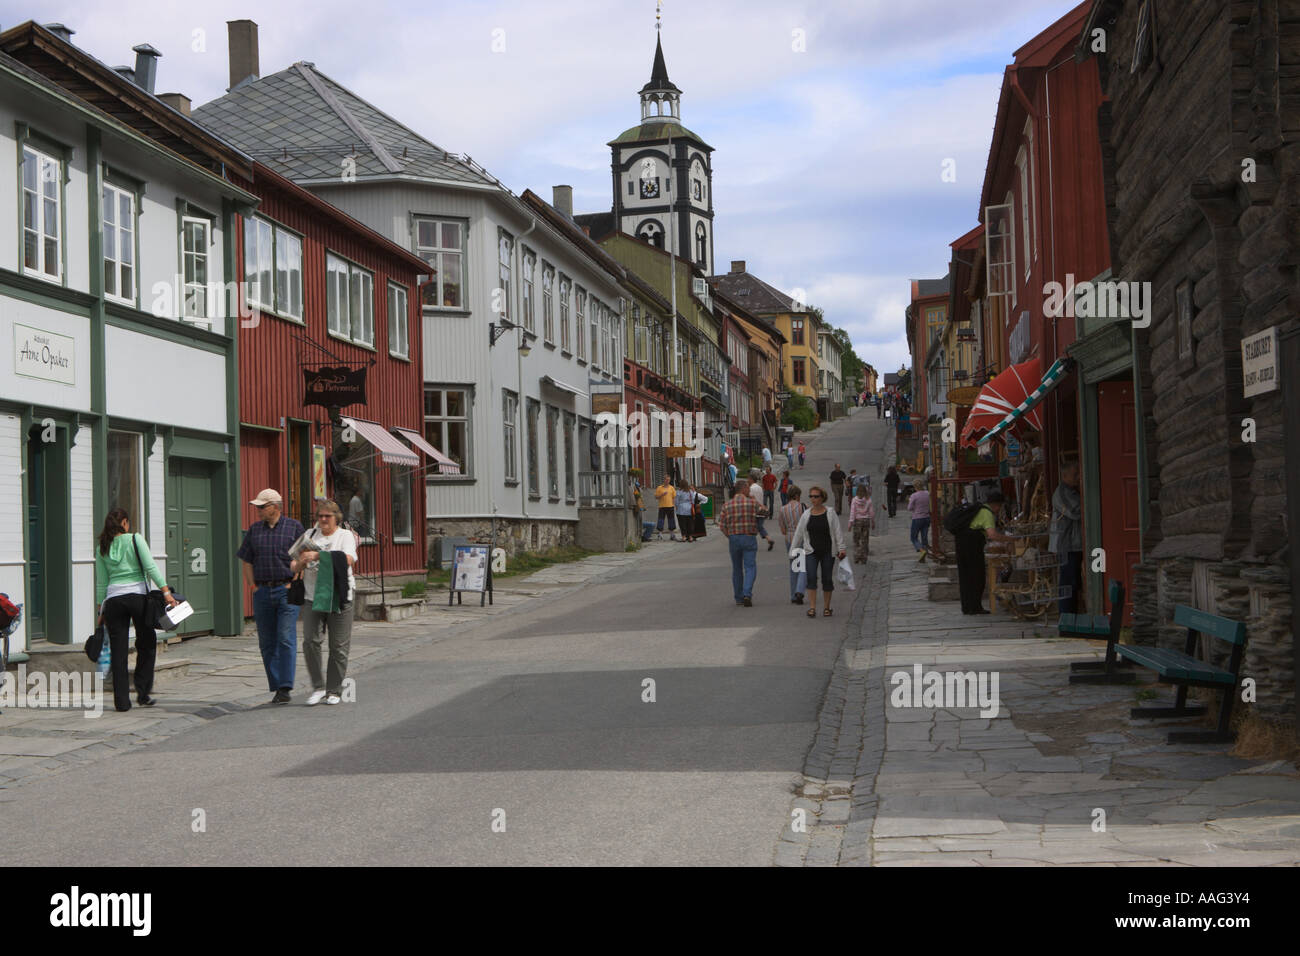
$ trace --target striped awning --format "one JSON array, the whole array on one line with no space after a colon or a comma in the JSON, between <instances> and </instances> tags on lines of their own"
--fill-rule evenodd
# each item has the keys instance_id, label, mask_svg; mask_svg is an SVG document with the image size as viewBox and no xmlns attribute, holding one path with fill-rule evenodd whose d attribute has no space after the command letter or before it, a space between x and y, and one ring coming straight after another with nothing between
<instances>
[{"instance_id":1,"label":"striped awning","mask_svg":"<svg viewBox=\"0 0 1300 956\"><path fill-rule=\"evenodd\" d=\"M397 432L422 451L434 462L438 473L457 475L461 474L460 466L453 460L439 451L420 434L412 430L397 428Z\"/></svg>"},{"instance_id":2,"label":"striped awning","mask_svg":"<svg viewBox=\"0 0 1300 956\"><path fill-rule=\"evenodd\" d=\"M419 460L418 456L394 437L380 424L364 420L346 417L341 419L344 426L350 426L379 453L381 459L384 463L411 466L418 465Z\"/></svg>"},{"instance_id":3,"label":"striped awning","mask_svg":"<svg viewBox=\"0 0 1300 956\"><path fill-rule=\"evenodd\" d=\"M981 444L995 438L1032 411L1059 383L1069 370L1070 360L1064 357L1056 360L1043 377L1039 385L1018 405L1009 411L998 424L979 439Z\"/></svg>"}]
</instances>

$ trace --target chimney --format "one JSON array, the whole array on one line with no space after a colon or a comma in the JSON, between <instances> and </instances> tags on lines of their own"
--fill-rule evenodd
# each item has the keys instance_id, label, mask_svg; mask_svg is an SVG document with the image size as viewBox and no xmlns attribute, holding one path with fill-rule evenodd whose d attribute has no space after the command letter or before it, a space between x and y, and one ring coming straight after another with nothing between
<instances>
[{"instance_id":1,"label":"chimney","mask_svg":"<svg viewBox=\"0 0 1300 956\"><path fill-rule=\"evenodd\" d=\"M258 36L258 26L254 21L244 19L228 21L230 90L250 78L257 79L260 75Z\"/></svg>"},{"instance_id":2,"label":"chimney","mask_svg":"<svg viewBox=\"0 0 1300 956\"><path fill-rule=\"evenodd\" d=\"M71 43L71 37L76 32L64 25L65 24L55 22L42 25L45 29L53 33L65 42Z\"/></svg>"},{"instance_id":3,"label":"chimney","mask_svg":"<svg viewBox=\"0 0 1300 956\"><path fill-rule=\"evenodd\" d=\"M191 112L191 99L183 94L177 93L166 93L162 94L158 94L158 99L177 111L186 116L190 116Z\"/></svg>"},{"instance_id":4,"label":"chimney","mask_svg":"<svg viewBox=\"0 0 1300 956\"><path fill-rule=\"evenodd\" d=\"M158 58L162 56L160 52L147 43L143 43L132 48L137 55L135 63L134 76L135 83L150 94L154 93Z\"/></svg>"},{"instance_id":5,"label":"chimney","mask_svg":"<svg viewBox=\"0 0 1300 956\"><path fill-rule=\"evenodd\" d=\"M568 219L573 220L573 188L569 185L555 185L553 189L553 205L555 209Z\"/></svg>"},{"instance_id":6,"label":"chimney","mask_svg":"<svg viewBox=\"0 0 1300 956\"><path fill-rule=\"evenodd\" d=\"M117 73L123 77L128 81L134 83L134 71L132 67L125 65L121 65L111 68Z\"/></svg>"},{"instance_id":7,"label":"chimney","mask_svg":"<svg viewBox=\"0 0 1300 956\"><path fill-rule=\"evenodd\" d=\"M732 260L730 270L731 273L744 273L746 270L746 264L745 260Z\"/></svg>"}]
</instances>

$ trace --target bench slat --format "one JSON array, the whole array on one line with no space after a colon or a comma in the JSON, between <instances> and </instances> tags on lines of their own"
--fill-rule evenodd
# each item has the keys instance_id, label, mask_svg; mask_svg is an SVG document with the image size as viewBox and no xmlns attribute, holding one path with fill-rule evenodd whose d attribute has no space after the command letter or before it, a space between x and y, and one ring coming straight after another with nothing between
<instances>
[{"instance_id":1,"label":"bench slat","mask_svg":"<svg viewBox=\"0 0 1300 956\"><path fill-rule=\"evenodd\" d=\"M1174 624L1238 645L1245 643L1246 629L1245 624L1218 616L1186 605L1179 605L1175 607Z\"/></svg>"},{"instance_id":2,"label":"bench slat","mask_svg":"<svg viewBox=\"0 0 1300 956\"><path fill-rule=\"evenodd\" d=\"M1171 649L1129 645L1116 645L1116 652L1122 657L1154 670L1162 676L1232 685L1236 682L1232 673Z\"/></svg>"}]
</instances>

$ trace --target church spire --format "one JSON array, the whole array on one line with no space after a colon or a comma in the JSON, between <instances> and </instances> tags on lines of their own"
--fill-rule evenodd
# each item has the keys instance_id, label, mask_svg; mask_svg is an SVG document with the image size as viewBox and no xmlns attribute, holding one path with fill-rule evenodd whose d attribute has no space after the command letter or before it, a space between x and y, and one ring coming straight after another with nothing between
<instances>
[{"instance_id":1,"label":"church spire","mask_svg":"<svg viewBox=\"0 0 1300 956\"><path fill-rule=\"evenodd\" d=\"M642 123L680 122L680 89L674 85L668 77L661 39L661 14L657 8L656 17L656 46L650 80L640 90Z\"/></svg>"}]
</instances>

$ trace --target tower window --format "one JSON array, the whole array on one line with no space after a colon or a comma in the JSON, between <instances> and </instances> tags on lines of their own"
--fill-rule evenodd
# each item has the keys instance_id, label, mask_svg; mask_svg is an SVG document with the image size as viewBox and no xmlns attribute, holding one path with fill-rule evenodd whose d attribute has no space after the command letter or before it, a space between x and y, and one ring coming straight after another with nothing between
<instances>
[{"instance_id":1,"label":"tower window","mask_svg":"<svg viewBox=\"0 0 1300 956\"><path fill-rule=\"evenodd\" d=\"M627 184L627 191L629 196L633 196L635 191L634 182L630 179Z\"/></svg>"},{"instance_id":2,"label":"tower window","mask_svg":"<svg viewBox=\"0 0 1300 956\"><path fill-rule=\"evenodd\" d=\"M696 229L696 255L697 263L704 267L707 263L707 234L703 223L698 223Z\"/></svg>"}]
</instances>

